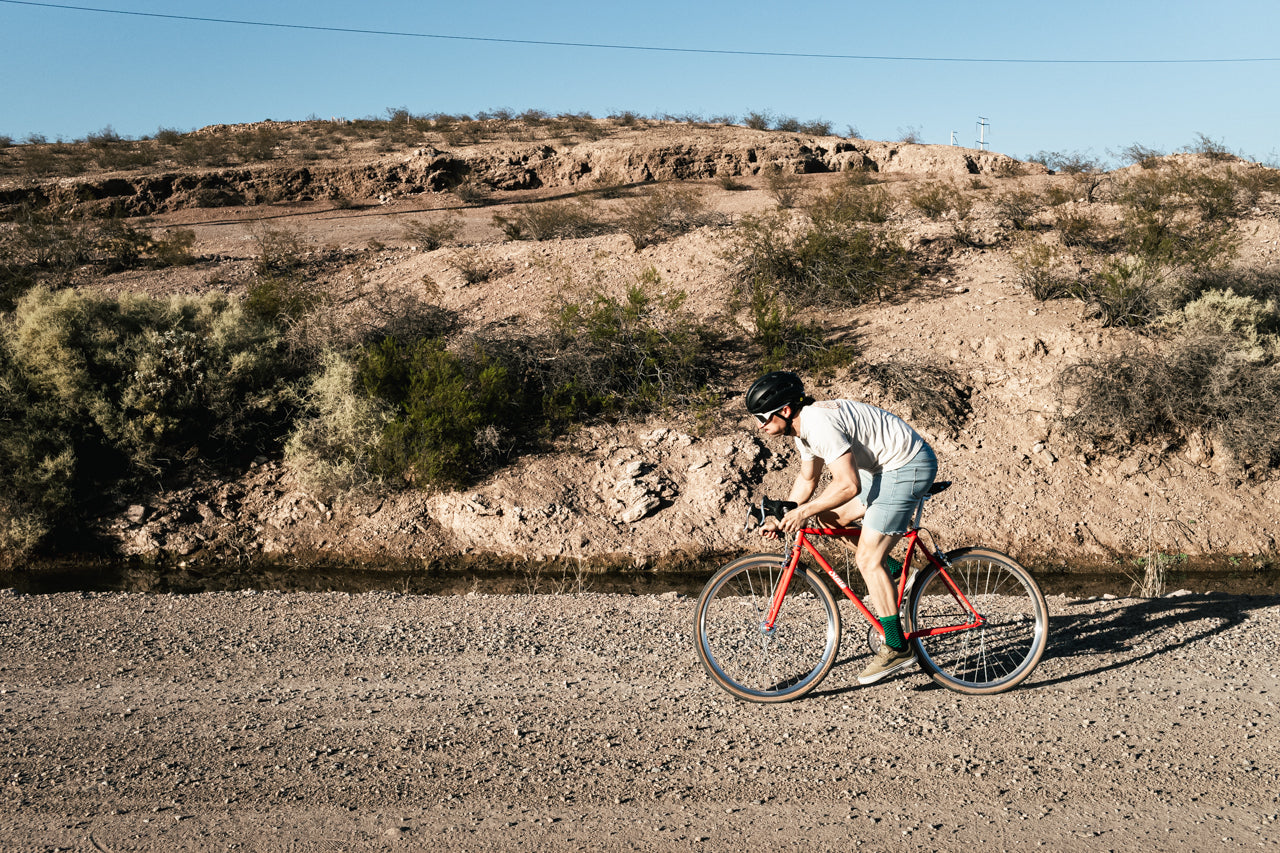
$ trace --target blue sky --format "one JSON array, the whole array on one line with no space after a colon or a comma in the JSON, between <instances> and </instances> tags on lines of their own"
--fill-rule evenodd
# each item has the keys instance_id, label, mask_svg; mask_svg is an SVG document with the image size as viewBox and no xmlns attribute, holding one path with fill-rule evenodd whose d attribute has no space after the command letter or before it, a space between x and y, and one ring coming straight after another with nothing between
<instances>
[{"instance_id":1,"label":"blue sky","mask_svg":"<svg viewBox=\"0 0 1280 853\"><path fill-rule=\"evenodd\" d=\"M1168 152L1195 144L1200 133L1239 153L1274 164L1280 160L1280 8L1276 0L1079 0L1075 4L1026 2L793 2L653 0L643 3L463 0L452 2L297 0L71 0L35 5L0 0L0 133L21 142L33 134L72 140L110 127L124 137L148 136L163 127L186 131L210 124L323 117L384 117L391 108L458 114L503 108L525 111L741 116L751 111L829 121L839 134L854 126L867 139L895 139L914 129L924 142L976 145L978 116L987 117L989 148L1020 157L1043 151L1080 152L1105 160L1133 143ZM271 27L106 13L92 9L290 25ZM653 50L530 44L516 41L628 46ZM1069 62L1017 62L988 60L1074 60Z\"/></svg>"}]
</instances>

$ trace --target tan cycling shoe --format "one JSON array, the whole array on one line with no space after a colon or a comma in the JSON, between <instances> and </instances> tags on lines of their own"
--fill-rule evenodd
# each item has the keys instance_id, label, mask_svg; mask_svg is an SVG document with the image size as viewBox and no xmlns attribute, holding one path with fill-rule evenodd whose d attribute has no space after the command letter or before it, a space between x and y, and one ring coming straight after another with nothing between
<instances>
[{"instance_id":1,"label":"tan cycling shoe","mask_svg":"<svg viewBox=\"0 0 1280 853\"><path fill-rule=\"evenodd\" d=\"M916 656L910 647L900 650L896 650L886 645L881 645L869 666L860 673L857 680L860 685L866 685L874 683L892 674L908 667L916 662Z\"/></svg>"}]
</instances>

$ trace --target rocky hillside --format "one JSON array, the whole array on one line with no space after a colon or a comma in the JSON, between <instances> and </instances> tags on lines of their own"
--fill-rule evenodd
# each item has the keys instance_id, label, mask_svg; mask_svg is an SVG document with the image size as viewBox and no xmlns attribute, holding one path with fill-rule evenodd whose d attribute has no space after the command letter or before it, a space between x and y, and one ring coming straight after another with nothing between
<instances>
[{"instance_id":1,"label":"rocky hillside","mask_svg":"<svg viewBox=\"0 0 1280 853\"><path fill-rule=\"evenodd\" d=\"M195 265L81 277L79 286L110 293L243 292L254 281L254 229L282 228L329 263L317 284L346 307L427 295L473 329L541 323L549 297L583 282L619 294L643 275L655 276L701 317L722 316L730 303L732 235L740 218L779 209L777 174L795 176L796 205L847 184L851 174L884 190L892 205L885 228L921 259L919 281L901 296L813 315L833 335L856 344L860 357L851 369L810 377L818 395L864 398L913 417L912 404L859 368L893 361L942 365L958 377L967 410L956 421L923 425L954 488L930 504L925 519L944 547L985 543L1040 565L1109 561L1157 553L1273 560L1280 528L1280 480L1266 466L1244 465L1210 435L1105 452L1062 432L1060 376L1069 365L1126 347L1145 335L1117 326L1096 306L1075 298L1038 299L1029 288L1025 258L1030 241L1050 247L1069 272L1082 277L1098 268L1097 252L1068 247L1062 239L1064 217L1074 213L1106 226L1122 219L1113 188L1142 165L1113 173L1061 174L993 152L674 123L596 124L553 137L537 128L459 136L432 132L298 152L332 128L318 122L270 127L278 143L269 160L185 168L160 151L146 167L54 177L22 173L23 145L1 151L0 216L11 219L24 204L64 203L91 215L115 211L160 234L183 228L194 233ZM317 494L280 458L263 458L237 477L194 477L104 508L97 528L125 553L203 562L287 555L355 560L418 561L482 554L577 558L646 565L754 547L740 532L747 499L786 491L794 458L789 445L763 439L731 395L710 418L679 411L574 430L545 452L526 455L462 491L384 489L357 496ZM660 186L694 190L712 216L703 224L641 248L617 230L566 239L509 240L496 218L568 199L588 199L606 216ZM1260 191L1233 221L1234 267L1272 275L1280 240L1277 195ZM427 251L407 226L456 216L452 239ZM746 387L753 368L738 362L719 381L727 392ZM1022 222L1009 206L1016 197L1041 200ZM464 268L479 261L488 276L472 282ZM932 211L923 199L931 192L951 201ZM213 128L192 136L243 133L246 128ZM1232 162L1237 173L1269 171L1255 164Z\"/></svg>"}]
</instances>

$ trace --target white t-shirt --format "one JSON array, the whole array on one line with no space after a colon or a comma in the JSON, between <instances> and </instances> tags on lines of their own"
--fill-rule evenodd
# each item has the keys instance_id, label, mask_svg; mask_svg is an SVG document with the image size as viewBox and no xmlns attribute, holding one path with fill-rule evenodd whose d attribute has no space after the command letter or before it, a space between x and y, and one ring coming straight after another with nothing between
<instances>
[{"instance_id":1,"label":"white t-shirt","mask_svg":"<svg viewBox=\"0 0 1280 853\"><path fill-rule=\"evenodd\" d=\"M851 453L856 469L874 474L898 468L910 461L925 444L924 440L907 422L889 412L866 403L847 400L829 400L814 403L804 407L794 422L797 449L804 461L817 457L828 463L847 452Z\"/></svg>"}]
</instances>

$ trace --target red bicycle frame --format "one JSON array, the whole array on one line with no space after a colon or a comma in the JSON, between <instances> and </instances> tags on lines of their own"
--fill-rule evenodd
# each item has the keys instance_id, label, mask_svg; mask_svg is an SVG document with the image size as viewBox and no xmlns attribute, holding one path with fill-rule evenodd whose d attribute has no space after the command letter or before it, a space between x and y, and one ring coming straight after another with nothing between
<instances>
[{"instance_id":1,"label":"red bicycle frame","mask_svg":"<svg viewBox=\"0 0 1280 853\"><path fill-rule=\"evenodd\" d=\"M884 630L878 619L809 540L809 535L858 539L861 528L804 528L798 533L782 575L775 589L767 616L762 626L766 630L773 630L783 603L803 551L807 550L818 563L832 581L858 609L869 623L883 636ZM950 633L980 627L986 621L962 592L947 572L946 565L919 540L919 529L913 529L904 536L907 548L902 570L897 583L896 602L897 610L901 609L917 546L927 561L938 569L954 599L972 618L964 624L937 626L928 629L908 632L904 635L906 639Z\"/></svg>"}]
</instances>

